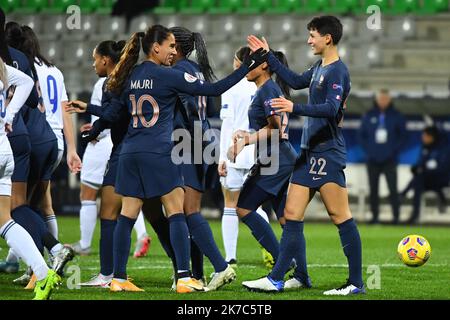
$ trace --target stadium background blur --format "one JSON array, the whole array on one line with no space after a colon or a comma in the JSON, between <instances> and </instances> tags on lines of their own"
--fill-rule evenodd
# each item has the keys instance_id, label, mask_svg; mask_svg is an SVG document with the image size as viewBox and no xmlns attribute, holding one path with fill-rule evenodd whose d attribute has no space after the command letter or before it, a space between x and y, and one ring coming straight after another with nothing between
<instances>
[{"instance_id":1,"label":"stadium background blur","mask_svg":"<svg viewBox=\"0 0 450 320\"><path fill-rule=\"evenodd\" d=\"M450 5L448 0L252 0L182 0L132 1L133 5L122 1L106 0L0 0L0 5L7 15L7 21L14 21L33 27L40 40L42 52L63 71L69 98L88 101L97 77L92 67L92 50L100 41L128 39L133 32L142 31L156 23L170 27L179 25L201 33L206 40L209 55L218 79L231 72L234 51L245 43L247 34L265 35L273 49L284 51L293 70L300 72L306 69L316 60L307 44L308 32L305 25L314 16L324 14L338 15L344 26L344 35L340 45L340 56L349 67L352 81L352 91L348 101L344 124L344 132L348 153L347 180L353 214L358 221L367 221L370 217L368 202L368 183L364 154L357 140L357 136L361 115L372 107L374 94L378 89L389 88L396 107L407 117L407 138L399 157L398 178L398 190L402 189L412 177L410 168L420 156L422 129L432 121L450 138ZM79 176L69 174L66 166L60 165L52 186L55 213L73 215L79 213ZM422 203L421 223L450 224L450 214L438 214L436 207L436 196L427 192ZM216 188L208 191L204 199L204 212L211 217L220 217L223 200L217 175L212 174ZM386 184L382 177L380 188L381 220L389 220L391 215ZM320 201L314 200L308 209L307 219L314 220L329 219ZM290 136L295 149L299 149L302 121L297 117L290 122ZM377 28L372 11L367 9L376 4L381 10L381 28ZM221 101L218 98L211 122L215 128L220 128L219 110ZM405 219L411 213L411 201L407 198L401 210L401 220ZM294 101L306 101L308 91L294 91ZM90 120L86 117L76 117L76 128ZM68 24L75 22L79 10L79 28L69 28ZM80 157L85 146L79 145ZM450 191L447 187L446 194L449 199Z\"/></svg>"}]
</instances>

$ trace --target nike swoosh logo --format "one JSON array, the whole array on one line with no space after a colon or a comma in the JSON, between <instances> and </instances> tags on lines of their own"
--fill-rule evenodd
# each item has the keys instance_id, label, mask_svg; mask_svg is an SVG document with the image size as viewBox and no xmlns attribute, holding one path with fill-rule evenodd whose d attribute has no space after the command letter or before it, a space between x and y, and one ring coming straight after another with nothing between
<instances>
[{"instance_id":1,"label":"nike swoosh logo","mask_svg":"<svg viewBox=\"0 0 450 320\"><path fill-rule=\"evenodd\" d=\"M255 63L255 60L252 60L251 64L249 66L250 69Z\"/></svg>"},{"instance_id":2,"label":"nike swoosh logo","mask_svg":"<svg viewBox=\"0 0 450 320\"><path fill-rule=\"evenodd\" d=\"M47 277L43 286L40 287L41 290L45 290L48 280L48 277Z\"/></svg>"},{"instance_id":3,"label":"nike swoosh logo","mask_svg":"<svg viewBox=\"0 0 450 320\"><path fill-rule=\"evenodd\" d=\"M313 179L314 181L322 179L321 177L313 177Z\"/></svg>"},{"instance_id":4,"label":"nike swoosh logo","mask_svg":"<svg viewBox=\"0 0 450 320\"><path fill-rule=\"evenodd\" d=\"M82 138L85 138L89 136L89 134L84 134L83 133Z\"/></svg>"}]
</instances>

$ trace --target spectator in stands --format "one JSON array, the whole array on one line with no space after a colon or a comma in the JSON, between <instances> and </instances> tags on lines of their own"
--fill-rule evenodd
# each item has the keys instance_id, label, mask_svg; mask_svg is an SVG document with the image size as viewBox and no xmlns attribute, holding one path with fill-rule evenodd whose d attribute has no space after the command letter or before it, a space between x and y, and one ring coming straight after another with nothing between
<instances>
[{"instance_id":1,"label":"spectator in stands","mask_svg":"<svg viewBox=\"0 0 450 320\"><path fill-rule=\"evenodd\" d=\"M399 220L399 202L397 190L397 166L398 162L397 158L406 134L405 120L402 114L394 108L390 94L387 89L381 89L376 95L374 107L363 116L359 133L359 140L367 156L367 164L370 189L370 207L373 215L370 223L374 224L379 222L379 181L381 173L385 174L389 190L389 198L393 213L393 223L397 224Z\"/></svg>"},{"instance_id":2,"label":"spectator in stands","mask_svg":"<svg viewBox=\"0 0 450 320\"><path fill-rule=\"evenodd\" d=\"M417 163L411 169L414 176L400 195L404 198L409 190L414 190L413 205L413 209L412 214L407 223L415 224L419 221L420 211L421 196L424 191L432 191L436 192L439 198L439 211L445 214L447 204L443 189L449 186L450 174L450 150L447 139L443 136L435 126L425 127L422 136L422 141L423 145L421 155Z\"/></svg>"}]
</instances>

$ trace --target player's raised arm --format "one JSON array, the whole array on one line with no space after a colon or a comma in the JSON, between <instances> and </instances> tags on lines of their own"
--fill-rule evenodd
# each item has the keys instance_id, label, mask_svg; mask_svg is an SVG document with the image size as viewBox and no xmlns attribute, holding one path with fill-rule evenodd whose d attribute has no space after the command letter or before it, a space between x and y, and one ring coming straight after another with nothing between
<instances>
[{"instance_id":1,"label":"player's raised arm","mask_svg":"<svg viewBox=\"0 0 450 320\"><path fill-rule=\"evenodd\" d=\"M302 74L298 74L282 64L273 53L269 52L268 56L267 61L271 69L284 81L292 88L297 90L301 89L308 88L312 77L313 72L313 68L311 68ZM255 51L261 48L265 50L269 50L269 46L265 38L260 39L253 35L249 35L247 39L248 44L251 50Z\"/></svg>"},{"instance_id":2,"label":"player's raised arm","mask_svg":"<svg viewBox=\"0 0 450 320\"><path fill-rule=\"evenodd\" d=\"M334 73L327 81L326 91L327 93L325 102L320 104L305 104L301 103L295 104L293 102L282 97L276 98L271 100L272 107L278 111L276 112L287 112L302 116L307 116L317 118L334 118L337 114L342 103L345 99L343 87L346 85L346 81L340 73Z\"/></svg>"},{"instance_id":3,"label":"player's raised arm","mask_svg":"<svg viewBox=\"0 0 450 320\"><path fill-rule=\"evenodd\" d=\"M267 51L261 48L249 55L243 62L240 68L239 68L225 78L215 83L209 83L196 78L187 73L183 73L177 70L172 69L170 71L173 76L173 83L176 90L189 94L194 95L219 96L236 84L249 72L265 62L267 57Z\"/></svg>"}]
</instances>

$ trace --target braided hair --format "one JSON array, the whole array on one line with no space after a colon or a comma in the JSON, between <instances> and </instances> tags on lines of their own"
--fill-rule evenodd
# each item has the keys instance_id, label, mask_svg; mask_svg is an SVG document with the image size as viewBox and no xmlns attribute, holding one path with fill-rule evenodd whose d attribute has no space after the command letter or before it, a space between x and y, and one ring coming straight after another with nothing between
<instances>
[{"instance_id":1,"label":"braided hair","mask_svg":"<svg viewBox=\"0 0 450 320\"><path fill-rule=\"evenodd\" d=\"M184 27L173 27L169 29L174 35L178 46L177 50L181 51L182 55L188 58L195 49L196 53L197 61L198 62L200 69L204 76L206 81L211 82L216 79L217 79L210 65L205 42L201 34L196 32L192 32Z\"/></svg>"}]
</instances>

